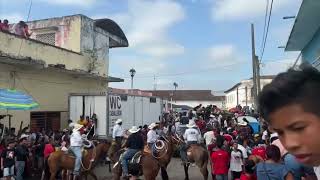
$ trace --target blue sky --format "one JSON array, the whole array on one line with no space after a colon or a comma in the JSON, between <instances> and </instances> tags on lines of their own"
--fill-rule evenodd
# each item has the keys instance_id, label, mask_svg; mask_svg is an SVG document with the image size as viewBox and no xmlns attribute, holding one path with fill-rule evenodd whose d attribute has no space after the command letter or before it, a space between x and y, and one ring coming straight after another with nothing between
<instances>
[{"instance_id":1,"label":"blue sky","mask_svg":"<svg viewBox=\"0 0 320 180\"><path fill-rule=\"evenodd\" d=\"M260 57L264 21L265 7L267 0L76 0L33 0L29 20L33 20L81 13L93 18L111 18L119 24L126 34L130 44L128 48L110 49L110 75L126 79L124 83L112 83L111 87L130 88L129 69L133 67L137 72L134 81L134 87L141 89L153 89L155 82L157 89L172 89L175 81L179 85L178 89L210 89L216 91L228 89L241 80L252 77L251 61L250 23L255 23L256 43L256 53ZM293 24L293 20L283 20L282 16L296 15L302 0L274 0L268 38L262 63L262 74L275 74L285 70L294 62L298 52L285 52L277 47L285 45ZM8 18L12 22L22 19L27 19L30 0L0 0L0 19Z\"/></svg>"}]
</instances>

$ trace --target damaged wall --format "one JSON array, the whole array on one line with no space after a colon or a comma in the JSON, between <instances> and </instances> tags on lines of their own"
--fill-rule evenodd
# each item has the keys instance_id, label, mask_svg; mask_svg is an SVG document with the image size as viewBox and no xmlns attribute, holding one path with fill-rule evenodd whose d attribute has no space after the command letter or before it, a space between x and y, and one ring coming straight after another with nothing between
<instances>
[{"instance_id":1,"label":"damaged wall","mask_svg":"<svg viewBox=\"0 0 320 180\"><path fill-rule=\"evenodd\" d=\"M16 66L1 64L0 67L0 88L8 88L13 86L13 79L10 75L11 71L15 71L15 88L30 94L39 103L40 107L32 111L56 111L61 112L61 128L65 128L68 119L68 115L65 114L68 112L68 98L70 93L98 93L105 92L105 88L107 87L107 84L101 80L90 78L86 78L79 76L71 75L64 73L58 73L54 71L45 69L41 70L28 67ZM13 114L12 127L16 127L18 129L21 121L24 121L24 126L30 124L30 111L11 111L8 113ZM6 114L6 111L0 111L0 114ZM5 124L8 124L8 121L4 120Z\"/></svg>"}]
</instances>

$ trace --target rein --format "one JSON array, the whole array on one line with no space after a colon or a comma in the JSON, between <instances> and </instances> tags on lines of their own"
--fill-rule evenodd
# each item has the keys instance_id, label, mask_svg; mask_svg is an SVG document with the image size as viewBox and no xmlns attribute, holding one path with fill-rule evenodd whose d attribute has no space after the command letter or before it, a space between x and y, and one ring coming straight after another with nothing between
<instances>
[{"instance_id":1,"label":"rein","mask_svg":"<svg viewBox=\"0 0 320 180\"><path fill-rule=\"evenodd\" d=\"M90 143L93 145L93 151L92 156L89 162L89 166L90 167L86 168L85 167L82 160L81 161L82 169L83 167L84 171L89 171L92 167L93 162L95 161L97 151L96 153L96 145L95 147L94 143Z\"/></svg>"}]
</instances>

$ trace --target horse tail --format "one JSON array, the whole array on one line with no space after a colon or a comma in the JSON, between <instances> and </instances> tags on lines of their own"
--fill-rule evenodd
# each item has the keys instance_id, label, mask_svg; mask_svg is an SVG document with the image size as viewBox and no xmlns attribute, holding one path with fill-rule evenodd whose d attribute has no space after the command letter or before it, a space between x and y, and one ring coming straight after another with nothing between
<instances>
[{"instance_id":1,"label":"horse tail","mask_svg":"<svg viewBox=\"0 0 320 180\"><path fill-rule=\"evenodd\" d=\"M161 167L161 174L162 180L169 180L169 178L165 167Z\"/></svg>"}]
</instances>

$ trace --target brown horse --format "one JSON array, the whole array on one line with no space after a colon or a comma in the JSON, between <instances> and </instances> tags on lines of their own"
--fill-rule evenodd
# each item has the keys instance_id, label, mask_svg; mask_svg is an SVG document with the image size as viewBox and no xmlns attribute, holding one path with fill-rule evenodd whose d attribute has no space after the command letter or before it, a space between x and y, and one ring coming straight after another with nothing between
<instances>
[{"instance_id":1,"label":"brown horse","mask_svg":"<svg viewBox=\"0 0 320 180\"><path fill-rule=\"evenodd\" d=\"M174 148L173 149L174 143L174 139L170 136L165 136L167 137L162 137L164 144L165 147L163 151L161 149L157 154L157 156L153 155L150 151L147 146L146 146L140 161L141 169L145 180L155 180L159 172L160 169L161 171L161 175L163 180L168 180L169 178L166 169L171 160ZM120 180L120 179L122 172L121 165L119 161L114 167L112 171L113 173L113 179L116 180ZM118 158L119 160L120 154L124 152L124 150L123 150L118 153L117 152Z\"/></svg>"},{"instance_id":2,"label":"brown horse","mask_svg":"<svg viewBox=\"0 0 320 180\"><path fill-rule=\"evenodd\" d=\"M209 159L209 155L206 149L200 145L190 145L188 149L187 150L187 157L189 161L189 162L194 163L199 167L200 171L203 176L203 179L206 180L208 179L208 170L207 168ZM189 180L188 169L190 164L183 163L185 174L185 180ZM184 142L177 134L177 136L175 136L179 138L180 144L183 144Z\"/></svg>"},{"instance_id":3,"label":"brown horse","mask_svg":"<svg viewBox=\"0 0 320 180\"><path fill-rule=\"evenodd\" d=\"M97 180L97 176L92 171L98 161L101 157L106 156L110 146L110 142L105 141L100 143L96 146L93 145L93 148L89 149L87 149L83 156L81 165L82 167L81 172L82 170L80 178L81 177L85 177L86 180L88 175L90 175L95 179ZM50 180L54 180L56 176L56 174L60 169L67 170L74 170L75 158L71 156L62 151L57 151L50 154L50 155L48 159L48 165L50 173Z\"/></svg>"}]
</instances>

